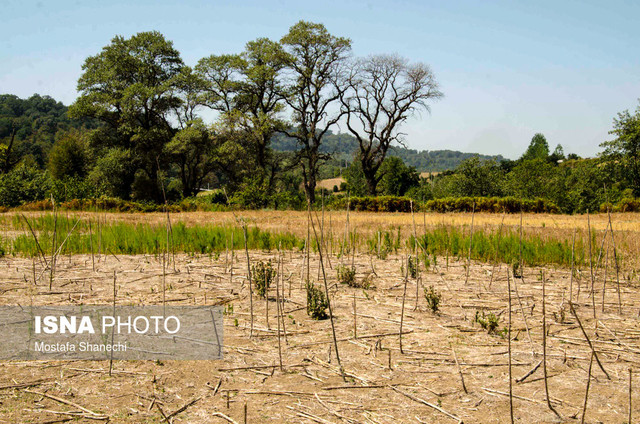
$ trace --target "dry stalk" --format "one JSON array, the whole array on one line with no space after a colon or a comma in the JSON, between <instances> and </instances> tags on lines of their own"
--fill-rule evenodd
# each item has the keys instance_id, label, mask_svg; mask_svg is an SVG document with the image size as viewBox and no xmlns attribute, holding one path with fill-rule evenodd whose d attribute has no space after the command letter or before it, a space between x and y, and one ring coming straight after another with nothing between
<instances>
[{"instance_id":1,"label":"dry stalk","mask_svg":"<svg viewBox=\"0 0 640 424\"><path fill-rule=\"evenodd\" d=\"M590 385L592 368L593 360L596 355L595 351L593 349L592 352L589 364L588 372L587 381L584 400L582 413L581 420L581 424L584 424L585 420L589 391Z\"/></svg>"},{"instance_id":2,"label":"dry stalk","mask_svg":"<svg viewBox=\"0 0 640 424\"><path fill-rule=\"evenodd\" d=\"M511 280L508 268L507 271L508 293L508 332L507 336L508 340L508 363L509 385L509 397L510 415L510 419L512 424L515 422L514 417L513 398L512 375L512 361L511 338L512 314L511 287Z\"/></svg>"},{"instance_id":3,"label":"dry stalk","mask_svg":"<svg viewBox=\"0 0 640 424\"><path fill-rule=\"evenodd\" d=\"M323 261L322 246L318 243L318 251L319 259L322 271L322 275L324 283L325 291L329 313L330 323L331 323L332 335L335 349L336 357L342 378L346 381L346 377L342 366L339 354L338 345L335 328L333 312L332 308L332 304L329 292L327 280ZM311 222L311 224L316 240L318 240L318 236L316 230L311 214L311 206L310 199L307 198L308 212L308 218Z\"/></svg>"},{"instance_id":4,"label":"dry stalk","mask_svg":"<svg viewBox=\"0 0 640 424\"><path fill-rule=\"evenodd\" d=\"M403 354L402 337L402 330L404 318L404 314L407 288L408 278L409 259L407 253L406 262L405 272L404 279L404 285L402 303L401 311L401 315L399 331L399 345L400 353Z\"/></svg>"},{"instance_id":5,"label":"dry stalk","mask_svg":"<svg viewBox=\"0 0 640 424\"><path fill-rule=\"evenodd\" d=\"M466 268L465 281L465 286L468 282L470 271L470 264L471 254L473 235L474 229L475 207L475 201L474 199L472 210L472 217L470 231L470 235L468 253Z\"/></svg>"},{"instance_id":6,"label":"dry stalk","mask_svg":"<svg viewBox=\"0 0 640 424\"><path fill-rule=\"evenodd\" d=\"M550 410L555 413L556 416L561 419L560 415L555 408L551 405L551 398L549 393L548 382L546 346L547 345L546 338L547 329L546 324L546 277L544 271L542 271L542 312L543 334L543 368L544 382L546 398L547 405Z\"/></svg>"}]
</instances>

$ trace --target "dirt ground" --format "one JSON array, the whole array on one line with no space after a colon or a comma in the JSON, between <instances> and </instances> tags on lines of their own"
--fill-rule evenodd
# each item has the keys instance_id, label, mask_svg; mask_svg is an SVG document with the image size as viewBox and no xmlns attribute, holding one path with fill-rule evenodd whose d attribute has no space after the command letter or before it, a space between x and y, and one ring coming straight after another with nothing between
<instances>
[{"instance_id":1,"label":"dirt ground","mask_svg":"<svg viewBox=\"0 0 640 424\"><path fill-rule=\"evenodd\" d=\"M155 423L246 422L253 423L275 422L356 423L440 422L491 423L510 422L508 335L489 334L473 321L477 313L494 313L500 319L499 331L508 325L507 267L473 263L466 283L465 261L438 259L437 266L421 272L417 300L415 279L407 282L401 354L399 335L404 287L401 271L402 255L391 255L383 261L364 254L355 256L356 279L370 278L376 289L364 290L336 283L338 257L325 258L339 352L334 349L330 320L315 321L306 316L306 294L302 285L303 253L283 253L284 327L278 338L275 286L271 291L267 316L265 300L253 296L254 318L252 334L245 252L236 251L231 272L231 256L223 252L219 257L180 255L167 265L166 300L172 304L225 304L224 359L217 361L115 361L113 376L108 376L109 361L0 361L0 423L50 423L76 420L80 422ZM547 268L546 274L547 370L551 403L562 419L547 407L542 364L522 382L516 382L542 361L542 285L539 269L525 269L524 279L511 279L513 407L516 422L579 422L582 414L592 351L569 307L570 271ZM604 308L602 312L603 269L597 272L593 294L588 270L582 270L573 281L573 299L577 313L607 375L593 360L585 422L626 423L629 413L629 368L633 369L631 399L634 417L640 416L639 382L640 336L638 281L620 278L620 306L615 275L609 270ZM0 300L6 305L111 304L113 271L117 273L117 303L122 304L160 304L162 300L162 256L104 256L97 259L94 273L90 255L61 256L51 292L48 287L49 272L35 259L36 285L33 280L33 259L8 256L0 259ZM440 313L434 314L427 306L422 287L434 286L442 295ZM277 263L277 252L249 252L251 262L270 259ZM319 258L311 254L310 279L319 280ZM336 352L346 375L342 378ZM278 339L281 344L282 368L278 352Z\"/></svg>"}]
</instances>

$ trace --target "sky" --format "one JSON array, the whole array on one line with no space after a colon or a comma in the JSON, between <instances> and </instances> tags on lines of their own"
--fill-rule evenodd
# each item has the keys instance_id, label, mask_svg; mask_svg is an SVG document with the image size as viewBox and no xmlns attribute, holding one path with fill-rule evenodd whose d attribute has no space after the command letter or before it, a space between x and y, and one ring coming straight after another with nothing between
<instances>
[{"instance_id":1,"label":"sky","mask_svg":"<svg viewBox=\"0 0 640 424\"><path fill-rule=\"evenodd\" d=\"M515 159L523 153L535 133L544 133L552 150L560 143L566 152L586 157L598 154L602 142L610 139L613 120L621 110L636 110L640 93L640 57L638 53L640 2L616 0L602 1L447 1L413 0L360 1L344 0L307 3L303 1L135 1L25 1L1 0L4 19L0 31L0 92L25 98L35 93L50 96L68 105L77 98L76 85L86 58L99 53L115 35L130 36L138 32L156 30L173 42L187 65L194 65L201 58L213 54L240 53L247 42L263 36L278 40L299 20L323 23L331 34L350 38L355 57L394 52L414 62L424 62L431 67L445 97L431 104L431 112L423 112L410 118L401 129L409 148L424 150L448 149L499 155Z\"/></svg>"}]
</instances>

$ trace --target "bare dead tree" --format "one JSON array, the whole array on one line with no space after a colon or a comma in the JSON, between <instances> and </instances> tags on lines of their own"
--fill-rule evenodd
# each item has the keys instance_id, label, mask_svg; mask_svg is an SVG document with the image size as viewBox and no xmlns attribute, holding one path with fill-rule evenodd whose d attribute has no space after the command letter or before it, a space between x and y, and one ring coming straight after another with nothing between
<instances>
[{"instance_id":1,"label":"bare dead tree","mask_svg":"<svg viewBox=\"0 0 640 424\"><path fill-rule=\"evenodd\" d=\"M377 173L393 143L403 144L402 134L399 129L402 123L419 110L430 110L428 102L442 97L439 87L429 66L423 63L409 63L408 60L395 55L377 55L355 60L351 65L347 81L347 89L340 98L343 110L346 114L346 126L359 143L359 157L370 194L375 196L377 185L382 176Z\"/></svg>"}]
</instances>

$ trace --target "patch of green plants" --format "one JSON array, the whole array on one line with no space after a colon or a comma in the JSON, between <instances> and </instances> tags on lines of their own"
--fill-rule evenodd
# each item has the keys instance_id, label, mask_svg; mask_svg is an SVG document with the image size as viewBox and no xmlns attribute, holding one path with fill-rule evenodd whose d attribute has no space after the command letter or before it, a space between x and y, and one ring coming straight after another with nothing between
<instances>
[{"instance_id":1,"label":"patch of green plants","mask_svg":"<svg viewBox=\"0 0 640 424\"><path fill-rule=\"evenodd\" d=\"M407 261L409 275L412 279L416 279L417 277L419 264L418 262L418 258L410 255L408 258L408 263Z\"/></svg>"},{"instance_id":2,"label":"patch of green plants","mask_svg":"<svg viewBox=\"0 0 640 424\"><path fill-rule=\"evenodd\" d=\"M499 318L492 312L485 316L484 310L481 315L480 312L476 311L475 317L474 321L476 322L484 329L490 334L497 334L497 329L499 326Z\"/></svg>"},{"instance_id":3,"label":"patch of green plants","mask_svg":"<svg viewBox=\"0 0 640 424\"><path fill-rule=\"evenodd\" d=\"M429 286L428 288L424 287L424 295L428 305L430 309L433 313L437 313L439 310L439 306L441 302L442 298L441 293L436 290L433 286Z\"/></svg>"},{"instance_id":4,"label":"patch of green plants","mask_svg":"<svg viewBox=\"0 0 640 424\"><path fill-rule=\"evenodd\" d=\"M324 292L319 288L315 286L312 282L306 282L307 302L307 313L312 319L317 320L323 320L328 318L328 315L326 311L329 305L326 297Z\"/></svg>"},{"instance_id":5,"label":"patch of green plants","mask_svg":"<svg viewBox=\"0 0 640 424\"><path fill-rule=\"evenodd\" d=\"M252 266L252 274L254 285L256 292L260 297L265 298L267 297L268 290L272 283L275 279L277 275L276 270L272 266L270 259L268 262L260 261L255 265Z\"/></svg>"},{"instance_id":6,"label":"patch of green plants","mask_svg":"<svg viewBox=\"0 0 640 424\"><path fill-rule=\"evenodd\" d=\"M98 227L94 220L92 228L93 236L89 232L89 221L83 217L69 236L61 253L82 254L97 252L99 243L102 251L117 254L157 254L167 249L167 233L165 224L153 224L118 222L107 222ZM219 225L200 225L188 226L181 222L172 224L169 239L169 251L217 255L228 247L232 249L244 249L243 231L239 227ZM56 233L56 245L60 246L76 223L78 218L71 216L67 217L59 214L55 220L52 213L28 219L31 226L38 236L38 240L45 253L49 254L53 245L53 234ZM302 250L305 240L287 232L276 233L262 230L256 227L250 227L247 232L247 249L268 251L280 245L283 249ZM27 225L21 216L13 216L12 228L23 231L7 247L7 252L32 256L38 255L39 251ZM229 240L233 240L233 246L228 246Z\"/></svg>"},{"instance_id":7,"label":"patch of green plants","mask_svg":"<svg viewBox=\"0 0 640 424\"><path fill-rule=\"evenodd\" d=\"M343 284L346 284L351 287L356 287L356 279L355 277L356 273L355 268L350 267L343 265L339 265L336 269L337 277L338 281Z\"/></svg>"},{"instance_id":8,"label":"patch of green plants","mask_svg":"<svg viewBox=\"0 0 640 424\"><path fill-rule=\"evenodd\" d=\"M520 261L516 260L514 260L512 264L512 273L514 278L522 278L522 271L520 263Z\"/></svg>"}]
</instances>

